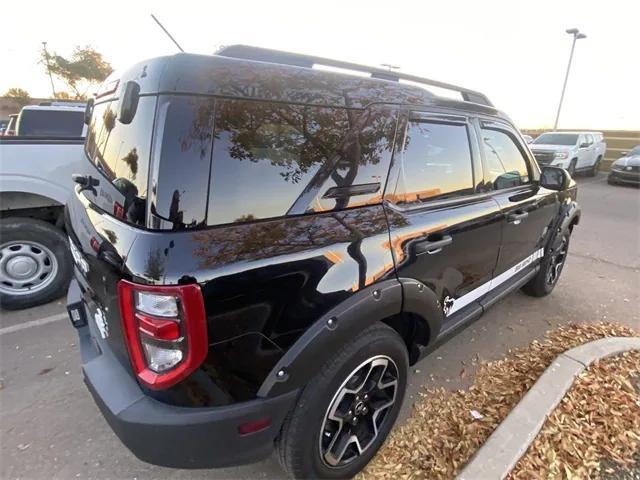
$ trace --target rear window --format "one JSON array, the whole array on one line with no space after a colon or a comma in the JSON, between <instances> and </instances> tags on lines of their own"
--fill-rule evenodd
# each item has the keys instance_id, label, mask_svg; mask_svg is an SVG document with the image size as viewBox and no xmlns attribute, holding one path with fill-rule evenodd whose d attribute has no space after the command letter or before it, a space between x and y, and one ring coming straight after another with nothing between
<instances>
[{"instance_id":1,"label":"rear window","mask_svg":"<svg viewBox=\"0 0 640 480\"><path fill-rule=\"evenodd\" d=\"M143 224L142 214L144 210L142 202L146 199L152 130L155 111L156 97L140 97L135 115L130 124L123 124L117 118L118 100L95 104L85 146L85 150L89 158L101 172L126 199L124 207L129 212L129 205L138 205L133 210L140 212L129 219L134 223Z\"/></svg>"},{"instance_id":2,"label":"rear window","mask_svg":"<svg viewBox=\"0 0 640 480\"><path fill-rule=\"evenodd\" d=\"M37 136L60 137L81 137L84 124L84 112L81 108L76 111L36 110L23 110L18 118L17 133L20 136Z\"/></svg>"}]
</instances>

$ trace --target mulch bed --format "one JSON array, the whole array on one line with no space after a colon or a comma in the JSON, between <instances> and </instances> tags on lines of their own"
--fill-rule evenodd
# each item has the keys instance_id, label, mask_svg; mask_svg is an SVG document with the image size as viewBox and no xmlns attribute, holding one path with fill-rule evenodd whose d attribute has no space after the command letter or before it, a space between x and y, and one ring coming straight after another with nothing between
<instances>
[{"instance_id":1,"label":"mulch bed","mask_svg":"<svg viewBox=\"0 0 640 480\"><path fill-rule=\"evenodd\" d=\"M566 350L593 340L611 336L638 336L637 332L627 327L609 323L569 325L547 333L542 341L533 341L528 347L511 350L505 359L480 365L473 385L467 390L449 391L443 388L425 390L414 406L411 416L404 425L396 428L378 454L360 475L359 479L448 479L453 478L551 363L554 358ZM518 464L517 478L547 478L539 475L539 466L533 476L527 466ZM638 445L632 448L612 451L622 460ZM590 437L580 438L580 442L591 443ZM621 410L622 416L628 415L629 410ZM594 368L604 368L604 361ZM630 443L629 438L625 432L625 441ZM567 475L565 470L558 475ZM601 373L612 371L604 369Z\"/></svg>"},{"instance_id":2,"label":"mulch bed","mask_svg":"<svg viewBox=\"0 0 640 480\"><path fill-rule=\"evenodd\" d=\"M640 451L640 390L635 384L640 377L640 351L632 351L619 356L601 360L593 364L581 374L565 397L547 420L533 443L510 475L511 480L531 479L534 472L539 478L558 479L574 479L597 478L603 473L610 474L627 467L635 469L636 453Z\"/></svg>"}]
</instances>

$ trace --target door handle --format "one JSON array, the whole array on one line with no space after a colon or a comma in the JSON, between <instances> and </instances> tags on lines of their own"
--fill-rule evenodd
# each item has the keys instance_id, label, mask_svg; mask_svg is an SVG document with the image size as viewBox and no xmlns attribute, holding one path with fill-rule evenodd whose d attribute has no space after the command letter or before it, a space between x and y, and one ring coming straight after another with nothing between
<instances>
[{"instance_id":1,"label":"door handle","mask_svg":"<svg viewBox=\"0 0 640 480\"><path fill-rule=\"evenodd\" d=\"M520 224L522 221L528 217L529 213L525 211L517 211L519 212L512 213L507 215L507 222L516 225Z\"/></svg>"},{"instance_id":2,"label":"door handle","mask_svg":"<svg viewBox=\"0 0 640 480\"><path fill-rule=\"evenodd\" d=\"M445 247L451 244L454 241L450 235L445 235L440 239L434 241L426 240L416 243L415 248L416 254L424 254L422 253L434 254L439 252Z\"/></svg>"}]
</instances>

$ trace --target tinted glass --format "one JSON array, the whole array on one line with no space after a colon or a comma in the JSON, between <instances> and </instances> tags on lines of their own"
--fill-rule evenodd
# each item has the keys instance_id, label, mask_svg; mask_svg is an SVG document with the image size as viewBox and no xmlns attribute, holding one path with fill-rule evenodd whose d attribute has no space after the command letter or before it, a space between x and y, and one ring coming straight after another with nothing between
<instances>
[{"instance_id":1,"label":"tinted glass","mask_svg":"<svg viewBox=\"0 0 640 480\"><path fill-rule=\"evenodd\" d=\"M594 140L593 141L593 136L591 135L586 135L585 137L585 141L590 144L592 144Z\"/></svg>"},{"instance_id":2,"label":"tinted glass","mask_svg":"<svg viewBox=\"0 0 640 480\"><path fill-rule=\"evenodd\" d=\"M408 127L403 147L401 175L395 197L397 203L420 201L443 198L465 194L473 191L473 179L471 155L467 127L462 125L422 122L411 122Z\"/></svg>"},{"instance_id":3,"label":"tinted glass","mask_svg":"<svg viewBox=\"0 0 640 480\"><path fill-rule=\"evenodd\" d=\"M35 110L24 110L19 117L17 134L21 136L41 136L64 137L81 137L84 124L84 112L81 108L76 111Z\"/></svg>"},{"instance_id":4,"label":"tinted glass","mask_svg":"<svg viewBox=\"0 0 640 480\"><path fill-rule=\"evenodd\" d=\"M560 145L569 146L576 145L578 139L578 135L574 134L565 134L545 133L536 138L533 143L538 144Z\"/></svg>"},{"instance_id":5,"label":"tinted glass","mask_svg":"<svg viewBox=\"0 0 640 480\"><path fill-rule=\"evenodd\" d=\"M184 96L162 96L159 102L156 126L154 153L154 171L152 176L154 180L151 209L155 228L170 228L174 229L191 228L203 225L206 217L207 196L211 161L211 147L213 135L213 116L215 103L213 98ZM233 183L239 179L228 179Z\"/></svg>"},{"instance_id":6,"label":"tinted glass","mask_svg":"<svg viewBox=\"0 0 640 480\"><path fill-rule=\"evenodd\" d=\"M485 169L485 181L491 189L500 189L507 188L529 183L529 174L525 158L512 137L505 132L491 129L482 129L482 145L486 162Z\"/></svg>"},{"instance_id":7,"label":"tinted glass","mask_svg":"<svg viewBox=\"0 0 640 480\"><path fill-rule=\"evenodd\" d=\"M107 102L95 105L85 145L85 152L101 172L125 198L124 210L131 213L127 218L134 223L144 224L144 200L147 196L147 184L153 123L155 111L156 97L141 97L133 120L128 124L122 124L117 118L118 101Z\"/></svg>"},{"instance_id":8,"label":"tinted glass","mask_svg":"<svg viewBox=\"0 0 640 480\"><path fill-rule=\"evenodd\" d=\"M208 223L212 225L354 206L381 201L381 191L387 172L395 126L394 117L386 111L365 111L248 101L219 100L216 107L215 132L208 217ZM322 198L331 187L345 188L361 184L374 184L366 195L336 198Z\"/></svg>"}]
</instances>

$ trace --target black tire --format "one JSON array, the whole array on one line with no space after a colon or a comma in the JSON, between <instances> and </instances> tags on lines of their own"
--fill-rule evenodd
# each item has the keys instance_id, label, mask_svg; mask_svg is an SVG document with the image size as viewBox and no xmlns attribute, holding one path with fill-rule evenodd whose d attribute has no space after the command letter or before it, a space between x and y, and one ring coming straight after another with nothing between
<instances>
[{"instance_id":1,"label":"black tire","mask_svg":"<svg viewBox=\"0 0 640 480\"><path fill-rule=\"evenodd\" d=\"M566 263L568 253L570 237L570 231L562 233L562 240L559 247L553 250L549 249L546 253L542 260L539 272L526 284L522 288L523 292L534 297L542 297L551 293L555 287ZM561 263L558 265L559 257L561 257Z\"/></svg>"},{"instance_id":2,"label":"black tire","mask_svg":"<svg viewBox=\"0 0 640 480\"><path fill-rule=\"evenodd\" d=\"M609 176L607 179L608 184L613 185L617 185L617 182Z\"/></svg>"},{"instance_id":3,"label":"black tire","mask_svg":"<svg viewBox=\"0 0 640 480\"><path fill-rule=\"evenodd\" d=\"M588 170L587 175L590 177L594 177L597 175L602 158L601 156L598 156L593 166Z\"/></svg>"},{"instance_id":4,"label":"black tire","mask_svg":"<svg viewBox=\"0 0 640 480\"><path fill-rule=\"evenodd\" d=\"M68 247L68 241L63 232L46 222L29 218L9 218L0 220L0 281L0 306L5 309L10 310L20 309L35 306L58 298L66 293L73 269L71 256ZM11 280L16 278L14 273L10 273L12 268L9 262L12 252L20 245L39 256L38 246L45 247L39 251L45 251L43 263L45 266L47 261L53 266L49 272L43 271L33 287L22 286L18 283L11 283ZM34 291L30 292L31 287Z\"/></svg>"},{"instance_id":5,"label":"black tire","mask_svg":"<svg viewBox=\"0 0 640 480\"><path fill-rule=\"evenodd\" d=\"M397 332L384 324L378 323L363 331L342 347L340 351L324 364L317 375L311 379L302 391L295 407L286 418L276 444L280 462L284 470L293 478L350 478L362 470L379 449L396 421L404 396L407 381L408 359L406 345ZM393 402L385 411L381 409L377 417L382 417L376 434L371 438L365 436L367 443L362 452L352 458L343 457L345 465L330 466L321 452L324 443L328 442L328 449L339 441L338 435L342 432L342 438L350 438L352 432L366 432L372 418L376 418L376 398L381 391L376 388L381 382L371 378L378 374L375 366L370 370L371 376L364 378L367 361L377 362L391 360L380 374L381 379L394 370L397 374L397 383L394 391ZM333 432L335 439L329 435L330 427L337 427L337 423L329 419L330 411L334 404L346 409L339 429ZM357 394L340 394L347 385L347 379L359 383L361 378L363 386L374 387L367 391L366 387ZM363 403L361 423L351 425L358 413L350 417L347 412L356 412ZM390 394L389 387L385 387L384 395ZM389 402L389 398L385 398L379 406Z\"/></svg>"},{"instance_id":6,"label":"black tire","mask_svg":"<svg viewBox=\"0 0 640 480\"><path fill-rule=\"evenodd\" d=\"M576 169L577 159L572 159L567 170L571 177L575 177L576 173Z\"/></svg>"}]
</instances>

